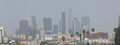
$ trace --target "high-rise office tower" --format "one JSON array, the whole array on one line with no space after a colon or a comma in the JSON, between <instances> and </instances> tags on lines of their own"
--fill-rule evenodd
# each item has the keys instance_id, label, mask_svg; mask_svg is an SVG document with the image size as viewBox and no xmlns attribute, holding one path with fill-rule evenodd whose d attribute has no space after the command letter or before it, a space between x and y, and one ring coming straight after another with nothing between
<instances>
[{"instance_id":1,"label":"high-rise office tower","mask_svg":"<svg viewBox=\"0 0 120 45\"><path fill-rule=\"evenodd\" d=\"M52 31L52 19L48 17L46 18L44 18L43 21L44 24L43 24L45 31L46 34L51 35Z\"/></svg>"},{"instance_id":2,"label":"high-rise office tower","mask_svg":"<svg viewBox=\"0 0 120 45\"><path fill-rule=\"evenodd\" d=\"M20 30L19 34L21 35L25 35L27 37L29 34L29 30L28 21L26 20L20 20L19 23L19 32Z\"/></svg>"},{"instance_id":3,"label":"high-rise office tower","mask_svg":"<svg viewBox=\"0 0 120 45\"><path fill-rule=\"evenodd\" d=\"M65 34L66 32L66 13L64 12L61 13L62 19L62 34Z\"/></svg>"},{"instance_id":4,"label":"high-rise office tower","mask_svg":"<svg viewBox=\"0 0 120 45\"><path fill-rule=\"evenodd\" d=\"M69 9L68 12L68 30L69 34L74 34L73 25L73 14L72 9Z\"/></svg>"},{"instance_id":5,"label":"high-rise office tower","mask_svg":"<svg viewBox=\"0 0 120 45\"><path fill-rule=\"evenodd\" d=\"M62 33L62 23L60 19L59 22L59 27L58 25L59 29L58 32L61 33Z\"/></svg>"},{"instance_id":6,"label":"high-rise office tower","mask_svg":"<svg viewBox=\"0 0 120 45\"><path fill-rule=\"evenodd\" d=\"M80 27L80 22L77 17L74 17L74 25L73 30L74 28L74 34L77 32L81 32Z\"/></svg>"},{"instance_id":7,"label":"high-rise office tower","mask_svg":"<svg viewBox=\"0 0 120 45\"><path fill-rule=\"evenodd\" d=\"M81 20L81 28L82 30L86 30L90 31L90 21L89 17L82 17Z\"/></svg>"},{"instance_id":8,"label":"high-rise office tower","mask_svg":"<svg viewBox=\"0 0 120 45\"><path fill-rule=\"evenodd\" d=\"M53 34L58 34L58 25L53 25L53 32L52 30Z\"/></svg>"},{"instance_id":9,"label":"high-rise office tower","mask_svg":"<svg viewBox=\"0 0 120 45\"><path fill-rule=\"evenodd\" d=\"M33 16L27 15L26 18L28 21L28 22L30 29L30 35L34 36L32 37L34 38L36 34L37 28L36 18Z\"/></svg>"},{"instance_id":10,"label":"high-rise office tower","mask_svg":"<svg viewBox=\"0 0 120 45\"><path fill-rule=\"evenodd\" d=\"M120 16L118 16L118 26L120 26Z\"/></svg>"},{"instance_id":11,"label":"high-rise office tower","mask_svg":"<svg viewBox=\"0 0 120 45\"><path fill-rule=\"evenodd\" d=\"M4 27L0 25L0 43L3 43L3 37L5 36L5 32Z\"/></svg>"}]
</instances>

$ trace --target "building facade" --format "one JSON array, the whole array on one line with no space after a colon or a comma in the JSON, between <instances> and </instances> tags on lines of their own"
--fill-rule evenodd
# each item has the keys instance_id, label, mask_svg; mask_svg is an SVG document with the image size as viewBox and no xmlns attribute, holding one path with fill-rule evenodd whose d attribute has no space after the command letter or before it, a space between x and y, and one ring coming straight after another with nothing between
<instances>
[{"instance_id":1,"label":"building facade","mask_svg":"<svg viewBox=\"0 0 120 45\"><path fill-rule=\"evenodd\" d=\"M53 25L53 32L52 30L53 34L58 34L58 25Z\"/></svg>"},{"instance_id":2,"label":"building facade","mask_svg":"<svg viewBox=\"0 0 120 45\"><path fill-rule=\"evenodd\" d=\"M5 32L4 27L0 25L0 43L3 43L3 37L5 36Z\"/></svg>"},{"instance_id":3,"label":"building facade","mask_svg":"<svg viewBox=\"0 0 120 45\"><path fill-rule=\"evenodd\" d=\"M27 20L20 20L19 23L19 35L25 35L25 37L28 37L30 33L29 34L29 30L30 32L28 22Z\"/></svg>"},{"instance_id":4,"label":"building facade","mask_svg":"<svg viewBox=\"0 0 120 45\"><path fill-rule=\"evenodd\" d=\"M40 30L40 40L43 41L45 40L45 30L46 29L42 28Z\"/></svg>"},{"instance_id":5,"label":"building facade","mask_svg":"<svg viewBox=\"0 0 120 45\"><path fill-rule=\"evenodd\" d=\"M82 32L80 29L80 22L77 17L74 17L74 23L73 27L74 31L74 35L76 35L76 32L80 32L78 33Z\"/></svg>"},{"instance_id":6,"label":"building facade","mask_svg":"<svg viewBox=\"0 0 120 45\"><path fill-rule=\"evenodd\" d=\"M72 9L69 9L68 12L68 19L67 17L68 21L67 24L68 22L68 31L66 31L70 34L74 35L73 22L73 14Z\"/></svg>"},{"instance_id":7,"label":"building facade","mask_svg":"<svg viewBox=\"0 0 120 45\"><path fill-rule=\"evenodd\" d=\"M64 12L62 12L62 34L66 34L66 13Z\"/></svg>"},{"instance_id":8,"label":"building facade","mask_svg":"<svg viewBox=\"0 0 120 45\"><path fill-rule=\"evenodd\" d=\"M89 17L82 17L81 20L81 30L86 30L90 31L90 21Z\"/></svg>"},{"instance_id":9,"label":"building facade","mask_svg":"<svg viewBox=\"0 0 120 45\"><path fill-rule=\"evenodd\" d=\"M36 18L33 16L28 15L27 14L26 19L28 22L28 23L30 30L30 34L34 39L35 37L35 36L37 33L37 27Z\"/></svg>"},{"instance_id":10,"label":"building facade","mask_svg":"<svg viewBox=\"0 0 120 45\"><path fill-rule=\"evenodd\" d=\"M46 34L51 35L52 31L52 19L48 17L46 18L44 18L43 21L44 24L43 24L45 31Z\"/></svg>"}]
</instances>

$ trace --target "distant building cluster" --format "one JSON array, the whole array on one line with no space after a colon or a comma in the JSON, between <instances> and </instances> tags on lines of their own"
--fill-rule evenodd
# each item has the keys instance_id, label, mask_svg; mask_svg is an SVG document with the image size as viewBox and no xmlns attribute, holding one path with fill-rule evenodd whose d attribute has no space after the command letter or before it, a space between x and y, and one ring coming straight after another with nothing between
<instances>
[{"instance_id":1,"label":"distant building cluster","mask_svg":"<svg viewBox=\"0 0 120 45\"><path fill-rule=\"evenodd\" d=\"M32 16L28 14L25 19L19 21L19 28L16 32L16 36L15 36L18 41L16 42L24 43L29 45L30 44L35 43L32 45L36 45L41 43L39 42L46 41L52 43L61 43L63 41L62 38L65 37L65 40L69 41L80 40L80 37L81 36L81 40L82 39L86 41L87 40L89 42L93 42L90 40L95 40L96 42L96 39L100 40L104 39L108 40L106 41L109 42L109 39L113 39L114 37L114 36L111 32L111 34L103 32L97 32L91 33L90 30L91 32L90 19L89 17L83 17L79 18L76 16L72 16L74 15L72 9L67 10L69 11L65 11L61 12L61 15L59 21L58 19L59 23L55 24L54 25L55 21L53 24L53 21L51 17L44 17L42 21L43 21L43 22L42 26L43 25L40 29L40 26L38 29L38 26L36 22L36 17L34 16ZM85 31L85 33L83 33L83 30L88 31L88 35ZM81 35L79 34L79 35L75 34L78 33L76 32L81 33ZM54 42L55 40L57 42ZM102 42L105 40L101 41ZM52 40L53 42L51 42Z\"/></svg>"},{"instance_id":2,"label":"distant building cluster","mask_svg":"<svg viewBox=\"0 0 120 45\"><path fill-rule=\"evenodd\" d=\"M73 16L73 14L72 9L69 9L68 12L63 11L62 13L61 11L61 17L58 24L53 24L52 19L51 17L44 17L43 20L43 27L42 28L38 28L36 21L36 17L34 16L32 16L28 14L27 15L25 19L19 21L19 29L17 30L17 34L16 35L19 39L24 40L28 40L29 39L33 40L36 39L37 36L39 39L43 39L45 36L49 36L56 35L59 33L63 34L63 35L67 34L76 35L76 32L83 32L80 30L90 30L90 21L89 17L82 17L81 20L78 18Z\"/></svg>"},{"instance_id":3,"label":"distant building cluster","mask_svg":"<svg viewBox=\"0 0 120 45\"><path fill-rule=\"evenodd\" d=\"M69 10L65 12L66 11L61 12L61 16L59 20L59 23L58 24L54 24L52 18L50 17L44 17L43 20L43 27L39 28L37 23L36 18L35 16L30 16L32 15L27 14L25 19L19 21L19 28L16 32L16 36L13 38L14 37L9 37L4 34L6 34L5 31L4 27L0 25L0 45L5 45L3 44L12 45L20 44L33 45L43 45L44 43L54 45L52 44L56 45L58 44L63 45L65 42L65 45L69 44L76 45L86 45L87 43L94 44L94 43L97 44L103 43L110 44L114 44L114 39L115 35L113 33L103 32L95 32L95 29L91 29L90 24L90 18L88 17L81 17L80 19L77 17L73 16L73 14L72 9L69 9ZM118 21L118 25L120 25L120 17L119 15ZM90 32L91 31L93 32Z\"/></svg>"}]
</instances>

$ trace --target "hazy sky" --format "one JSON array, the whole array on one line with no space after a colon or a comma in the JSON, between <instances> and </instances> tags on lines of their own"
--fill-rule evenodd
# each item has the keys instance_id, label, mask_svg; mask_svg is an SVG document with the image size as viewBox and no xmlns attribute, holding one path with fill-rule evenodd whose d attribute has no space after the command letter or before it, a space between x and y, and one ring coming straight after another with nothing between
<instances>
[{"instance_id":1,"label":"hazy sky","mask_svg":"<svg viewBox=\"0 0 120 45\"><path fill-rule=\"evenodd\" d=\"M116 17L120 15L120 0L0 0L0 24L4 26L7 32L10 33L14 32L15 30L19 28L19 20L20 20L24 19L26 14L29 14L33 16L36 16L37 20L37 25L38 23L39 28L43 27L42 24L42 18L45 17L51 17L53 18L53 22L56 24L58 24L58 20L60 19L61 13L63 11L68 11L68 9L72 9L74 14L74 16L78 17L80 21L80 18L85 16L89 16L91 20L91 25L96 28L97 31L103 31L108 32L106 31L111 32L112 32L113 28L117 26L117 20L118 18Z\"/></svg>"}]
</instances>

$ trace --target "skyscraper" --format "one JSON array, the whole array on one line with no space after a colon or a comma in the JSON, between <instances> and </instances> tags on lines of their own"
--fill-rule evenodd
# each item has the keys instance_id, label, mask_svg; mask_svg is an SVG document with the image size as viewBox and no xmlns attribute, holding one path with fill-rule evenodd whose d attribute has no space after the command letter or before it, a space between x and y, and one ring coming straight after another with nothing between
<instances>
[{"instance_id":1,"label":"skyscraper","mask_svg":"<svg viewBox=\"0 0 120 45\"><path fill-rule=\"evenodd\" d=\"M65 34L66 32L66 13L64 12L62 12L62 34Z\"/></svg>"},{"instance_id":2,"label":"skyscraper","mask_svg":"<svg viewBox=\"0 0 120 45\"><path fill-rule=\"evenodd\" d=\"M52 30L53 34L58 34L58 25L53 25L53 32Z\"/></svg>"},{"instance_id":3,"label":"skyscraper","mask_svg":"<svg viewBox=\"0 0 120 45\"><path fill-rule=\"evenodd\" d=\"M34 38L36 34L37 28L36 18L33 16L27 15L26 18L28 21L28 22L30 29L30 35L34 36L32 37Z\"/></svg>"},{"instance_id":4,"label":"skyscraper","mask_svg":"<svg viewBox=\"0 0 120 45\"><path fill-rule=\"evenodd\" d=\"M18 34L28 36L29 34L29 30L28 21L26 20L20 20L19 25L19 27L20 33Z\"/></svg>"},{"instance_id":5,"label":"skyscraper","mask_svg":"<svg viewBox=\"0 0 120 45\"><path fill-rule=\"evenodd\" d=\"M73 14L72 9L69 9L68 12L68 31L70 34L74 34L73 23Z\"/></svg>"},{"instance_id":6,"label":"skyscraper","mask_svg":"<svg viewBox=\"0 0 120 45\"><path fill-rule=\"evenodd\" d=\"M46 18L44 18L43 21L44 24L43 24L45 31L46 34L50 35L52 32L52 19L48 17Z\"/></svg>"},{"instance_id":7,"label":"skyscraper","mask_svg":"<svg viewBox=\"0 0 120 45\"><path fill-rule=\"evenodd\" d=\"M77 17L74 17L74 25L73 30L74 28L74 33L79 32L81 32L80 27L80 22Z\"/></svg>"},{"instance_id":8,"label":"skyscraper","mask_svg":"<svg viewBox=\"0 0 120 45\"><path fill-rule=\"evenodd\" d=\"M90 31L90 21L89 17L82 17L81 20L81 26L82 30L86 30Z\"/></svg>"},{"instance_id":9,"label":"skyscraper","mask_svg":"<svg viewBox=\"0 0 120 45\"><path fill-rule=\"evenodd\" d=\"M59 27L58 25L59 29L58 32L61 33L62 33L62 23L60 19L59 22Z\"/></svg>"},{"instance_id":10,"label":"skyscraper","mask_svg":"<svg viewBox=\"0 0 120 45\"><path fill-rule=\"evenodd\" d=\"M118 16L118 26L120 26L120 16Z\"/></svg>"}]
</instances>

